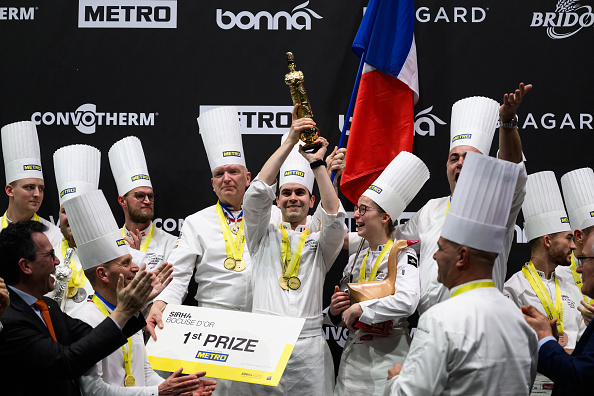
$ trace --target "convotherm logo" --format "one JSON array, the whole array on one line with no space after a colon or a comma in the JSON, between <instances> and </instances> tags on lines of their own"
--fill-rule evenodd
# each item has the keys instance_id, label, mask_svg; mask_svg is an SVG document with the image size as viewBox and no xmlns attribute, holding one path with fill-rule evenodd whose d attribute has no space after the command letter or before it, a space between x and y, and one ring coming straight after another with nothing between
<instances>
[{"instance_id":1,"label":"convotherm logo","mask_svg":"<svg viewBox=\"0 0 594 396\"><path fill-rule=\"evenodd\" d=\"M547 35L552 39L563 39L571 36L577 33L584 28L590 27L594 25L594 15L592 12L592 7L588 5L580 5L577 0L558 0L554 12L533 12L533 15L530 27L537 28L546 28Z\"/></svg>"},{"instance_id":2,"label":"convotherm logo","mask_svg":"<svg viewBox=\"0 0 594 396\"><path fill-rule=\"evenodd\" d=\"M83 104L74 111L68 112L34 112L30 119L37 125L70 125L75 126L81 133L88 134L94 134L97 125L116 126L154 126L156 113L107 112L96 112L96 104Z\"/></svg>"},{"instance_id":3,"label":"convotherm logo","mask_svg":"<svg viewBox=\"0 0 594 396\"><path fill-rule=\"evenodd\" d=\"M79 0L79 7L78 24L79 28L176 28L177 20L177 0L128 0L124 1L116 0Z\"/></svg>"},{"instance_id":4,"label":"convotherm logo","mask_svg":"<svg viewBox=\"0 0 594 396\"><path fill-rule=\"evenodd\" d=\"M20 7L2 6L0 9L0 21L9 20L35 20L35 11L38 7Z\"/></svg>"},{"instance_id":5,"label":"convotherm logo","mask_svg":"<svg viewBox=\"0 0 594 396\"><path fill-rule=\"evenodd\" d=\"M292 121L292 112L293 106L235 106L238 110L238 115L240 122L242 134L283 134L287 132L291 125ZM201 105L199 110L201 114L215 108L222 107L222 105Z\"/></svg>"},{"instance_id":6,"label":"convotherm logo","mask_svg":"<svg viewBox=\"0 0 594 396\"><path fill-rule=\"evenodd\" d=\"M235 13L231 11L224 11L221 9L216 9L216 21L218 26L222 29L228 30L236 27L243 30L247 30L251 29L258 30L282 30L280 29L290 30L294 29L301 30L311 30L311 24L312 18L317 19L324 18L311 9L306 7L309 5L309 0L294 7L290 13L285 11L280 11L274 14L267 11L261 11L254 13L250 11L242 11Z\"/></svg>"}]
</instances>

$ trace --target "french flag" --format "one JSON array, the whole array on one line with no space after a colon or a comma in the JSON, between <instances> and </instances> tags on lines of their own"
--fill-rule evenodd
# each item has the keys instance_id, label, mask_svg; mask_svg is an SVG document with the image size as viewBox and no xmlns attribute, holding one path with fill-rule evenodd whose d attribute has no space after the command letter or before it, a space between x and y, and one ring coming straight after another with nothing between
<instances>
[{"instance_id":1,"label":"french flag","mask_svg":"<svg viewBox=\"0 0 594 396\"><path fill-rule=\"evenodd\" d=\"M364 62L347 146L346 165L340 184L341 191L351 202L356 203L361 195L373 182L400 151L412 151L414 132L414 108L419 96L416 48L414 38L414 25L415 15L414 0L370 0L359 29L353 44L353 50Z\"/></svg>"}]
</instances>

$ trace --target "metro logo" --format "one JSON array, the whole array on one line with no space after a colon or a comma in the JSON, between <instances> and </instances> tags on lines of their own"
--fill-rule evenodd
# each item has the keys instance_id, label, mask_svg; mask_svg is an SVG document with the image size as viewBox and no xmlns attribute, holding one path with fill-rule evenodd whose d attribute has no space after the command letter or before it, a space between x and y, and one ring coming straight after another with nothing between
<instances>
[{"instance_id":1,"label":"metro logo","mask_svg":"<svg viewBox=\"0 0 594 396\"><path fill-rule=\"evenodd\" d=\"M223 157L228 157L232 156L237 157L241 157L241 153L238 151L224 151L223 153Z\"/></svg>"},{"instance_id":2,"label":"metro logo","mask_svg":"<svg viewBox=\"0 0 594 396\"><path fill-rule=\"evenodd\" d=\"M123 239L118 239L120 240L116 240L116 243L118 247L123 246L127 245L126 244L126 241Z\"/></svg>"},{"instance_id":3,"label":"metro logo","mask_svg":"<svg viewBox=\"0 0 594 396\"><path fill-rule=\"evenodd\" d=\"M284 176L295 176L304 177L304 172L296 170L288 170L284 172Z\"/></svg>"},{"instance_id":4,"label":"metro logo","mask_svg":"<svg viewBox=\"0 0 594 396\"><path fill-rule=\"evenodd\" d=\"M177 16L177 0L127 0L123 5L120 1L114 0L79 0L79 28L176 28Z\"/></svg>"},{"instance_id":5,"label":"metro logo","mask_svg":"<svg viewBox=\"0 0 594 396\"><path fill-rule=\"evenodd\" d=\"M470 139L472 135L473 134L461 134L452 138L452 142L454 142L460 139Z\"/></svg>"},{"instance_id":6,"label":"metro logo","mask_svg":"<svg viewBox=\"0 0 594 396\"><path fill-rule=\"evenodd\" d=\"M71 193L75 193L76 191L76 187L71 187L73 188L67 188L61 191L60 194L60 198L61 198L65 195Z\"/></svg>"},{"instance_id":7,"label":"metro logo","mask_svg":"<svg viewBox=\"0 0 594 396\"><path fill-rule=\"evenodd\" d=\"M23 165L23 170L26 171L42 171L41 166L39 165L31 164L29 165Z\"/></svg>"},{"instance_id":8,"label":"metro logo","mask_svg":"<svg viewBox=\"0 0 594 396\"><path fill-rule=\"evenodd\" d=\"M131 177L131 180L132 182L140 180L150 180L149 176L144 174L139 174Z\"/></svg>"},{"instance_id":9,"label":"metro logo","mask_svg":"<svg viewBox=\"0 0 594 396\"><path fill-rule=\"evenodd\" d=\"M383 191L382 189L374 185L372 185L368 187L368 190L371 190L379 194Z\"/></svg>"},{"instance_id":10,"label":"metro logo","mask_svg":"<svg viewBox=\"0 0 594 396\"><path fill-rule=\"evenodd\" d=\"M229 355L227 354L222 354L199 351L198 350L196 357L197 359L201 359L218 361L225 362L227 359Z\"/></svg>"}]
</instances>

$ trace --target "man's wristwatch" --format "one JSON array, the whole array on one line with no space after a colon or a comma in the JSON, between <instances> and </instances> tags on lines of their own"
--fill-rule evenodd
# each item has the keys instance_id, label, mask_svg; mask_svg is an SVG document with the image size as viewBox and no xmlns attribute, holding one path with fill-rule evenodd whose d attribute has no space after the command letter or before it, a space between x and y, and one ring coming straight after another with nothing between
<instances>
[{"instance_id":1,"label":"man's wristwatch","mask_svg":"<svg viewBox=\"0 0 594 396\"><path fill-rule=\"evenodd\" d=\"M310 167L312 170L315 169L320 166L326 166L326 162L324 160L320 159L317 160L310 163Z\"/></svg>"},{"instance_id":2,"label":"man's wristwatch","mask_svg":"<svg viewBox=\"0 0 594 396\"><path fill-rule=\"evenodd\" d=\"M510 120L505 122L500 118L500 126L507 129L512 129L517 127L517 116L515 116Z\"/></svg>"}]
</instances>

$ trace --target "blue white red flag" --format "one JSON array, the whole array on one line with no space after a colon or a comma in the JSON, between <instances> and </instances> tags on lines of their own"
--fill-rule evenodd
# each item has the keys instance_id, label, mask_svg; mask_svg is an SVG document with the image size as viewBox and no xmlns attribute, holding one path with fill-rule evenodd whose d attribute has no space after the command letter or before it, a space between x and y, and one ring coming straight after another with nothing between
<instances>
[{"instance_id":1,"label":"blue white red flag","mask_svg":"<svg viewBox=\"0 0 594 396\"><path fill-rule=\"evenodd\" d=\"M418 75L416 49L414 38L414 25L415 15L414 0L370 0L353 45L353 51L365 61L360 82L347 146L346 167L341 179L341 191L351 202L356 203L361 194L369 187L398 153L403 150L411 152L414 133L414 105L418 100Z\"/></svg>"}]
</instances>

